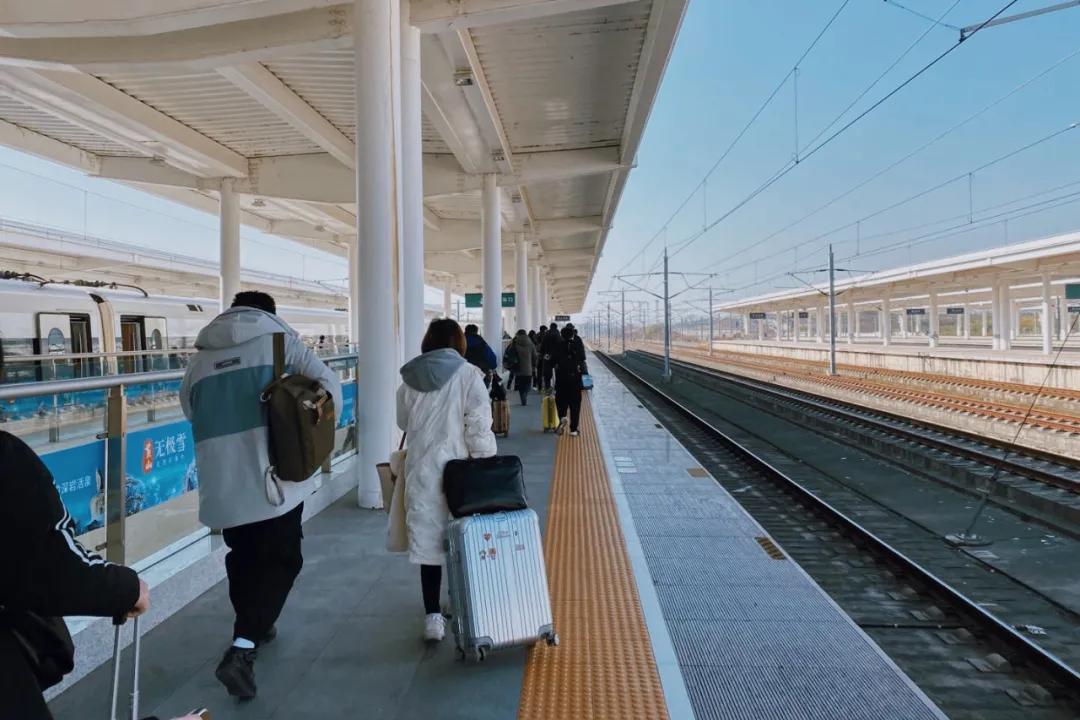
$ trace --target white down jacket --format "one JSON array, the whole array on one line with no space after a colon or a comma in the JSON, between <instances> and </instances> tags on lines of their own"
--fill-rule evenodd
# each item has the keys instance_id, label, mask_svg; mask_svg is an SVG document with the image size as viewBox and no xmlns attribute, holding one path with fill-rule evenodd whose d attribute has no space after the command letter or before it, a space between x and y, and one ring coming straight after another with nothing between
<instances>
[{"instance_id":1,"label":"white down jacket","mask_svg":"<svg viewBox=\"0 0 1080 720\"><path fill-rule=\"evenodd\" d=\"M481 370L467 363L454 349L441 349L426 353L405 364L400 371L404 382L397 391L397 424L407 435L405 467L405 501L409 559L416 564L440 565L445 556L444 542L450 517L442 486L443 469L450 459L480 458L494 456L497 448L492 426L490 403Z\"/></svg>"}]
</instances>

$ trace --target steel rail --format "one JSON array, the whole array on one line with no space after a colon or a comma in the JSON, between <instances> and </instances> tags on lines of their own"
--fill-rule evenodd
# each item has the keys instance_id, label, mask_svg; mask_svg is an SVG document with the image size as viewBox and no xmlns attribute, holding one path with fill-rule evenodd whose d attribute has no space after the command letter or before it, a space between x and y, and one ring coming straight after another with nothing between
<instances>
[{"instance_id":1,"label":"steel rail","mask_svg":"<svg viewBox=\"0 0 1080 720\"><path fill-rule=\"evenodd\" d=\"M954 436L968 441L1005 449L1005 444L984 437L875 409L868 409L846 401L816 395L806 391L792 389L767 381L743 377L715 368L709 368L673 358L672 362L687 370L715 378L781 399L799 403L888 434L993 467L998 467L1007 472L1034 480L1068 492L1080 494L1080 482L1045 469L1035 467L1020 460L1025 457L1043 462L1052 462L1080 473L1080 466L1066 458L1043 453L1020 447L1016 461L983 452L975 448L960 445L903 427L897 423L910 425L930 431ZM650 358L656 358L651 352L635 351Z\"/></svg>"}]
</instances>

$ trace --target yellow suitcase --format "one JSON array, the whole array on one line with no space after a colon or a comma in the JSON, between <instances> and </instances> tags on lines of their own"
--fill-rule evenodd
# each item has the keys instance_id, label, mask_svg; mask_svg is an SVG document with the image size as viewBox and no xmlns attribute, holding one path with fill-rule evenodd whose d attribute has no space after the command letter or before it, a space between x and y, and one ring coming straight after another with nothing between
<instances>
[{"instance_id":1,"label":"yellow suitcase","mask_svg":"<svg viewBox=\"0 0 1080 720\"><path fill-rule=\"evenodd\" d=\"M542 397L541 405L543 432L554 431L558 428L559 420L554 394L547 394Z\"/></svg>"}]
</instances>

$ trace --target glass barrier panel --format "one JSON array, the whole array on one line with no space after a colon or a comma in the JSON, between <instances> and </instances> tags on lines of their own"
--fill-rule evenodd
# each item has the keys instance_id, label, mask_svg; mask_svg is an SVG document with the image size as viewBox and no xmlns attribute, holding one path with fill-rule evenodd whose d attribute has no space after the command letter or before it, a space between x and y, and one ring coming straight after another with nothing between
<instances>
[{"instance_id":1,"label":"glass barrier panel","mask_svg":"<svg viewBox=\"0 0 1080 720\"><path fill-rule=\"evenodd\" d=\"M137 562L201 528L198 518L198 472L195 460L195 446L191 426L182 415L178 395L180 380L164 382L135 384L126 387L127 425L125 472L126 564Z\"/></svg>"},{"instance_id":2,"label":"glass barrier panel","mask_svg":"<svg viewBox=\"0 0 1080 720\"><path fill-rule=\"evenodd\" d=\"M337 410L337 429L335 447L333 458L342 457L356 452L358 443L356 418L357 376L357 362L356 357L327 361L328 366L337 374L342 384L343 406Z\"/></svg>"}]
</instances>

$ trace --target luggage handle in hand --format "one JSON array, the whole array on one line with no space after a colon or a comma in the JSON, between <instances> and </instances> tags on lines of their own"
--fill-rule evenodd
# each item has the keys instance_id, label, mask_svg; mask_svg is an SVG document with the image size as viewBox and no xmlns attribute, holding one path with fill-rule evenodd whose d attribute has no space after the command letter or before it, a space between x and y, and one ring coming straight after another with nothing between
<instances>
[{"instance_id":1,"label":"luggage handle in hand","mask_svg":"<svg viewBox=\"0 0 1080 720\"><path fill-rule=\"evenodd\" d=\"M117 713L119 691L121 648L121 631L126 619L122 616L113 617L114 630L113 681L110 720L119 720ZM130 720L139 720L139 680L141 640L139 630L139 617L133 619L133 674L132 689L130 697Z\"/></svg>"}]
</instances>

